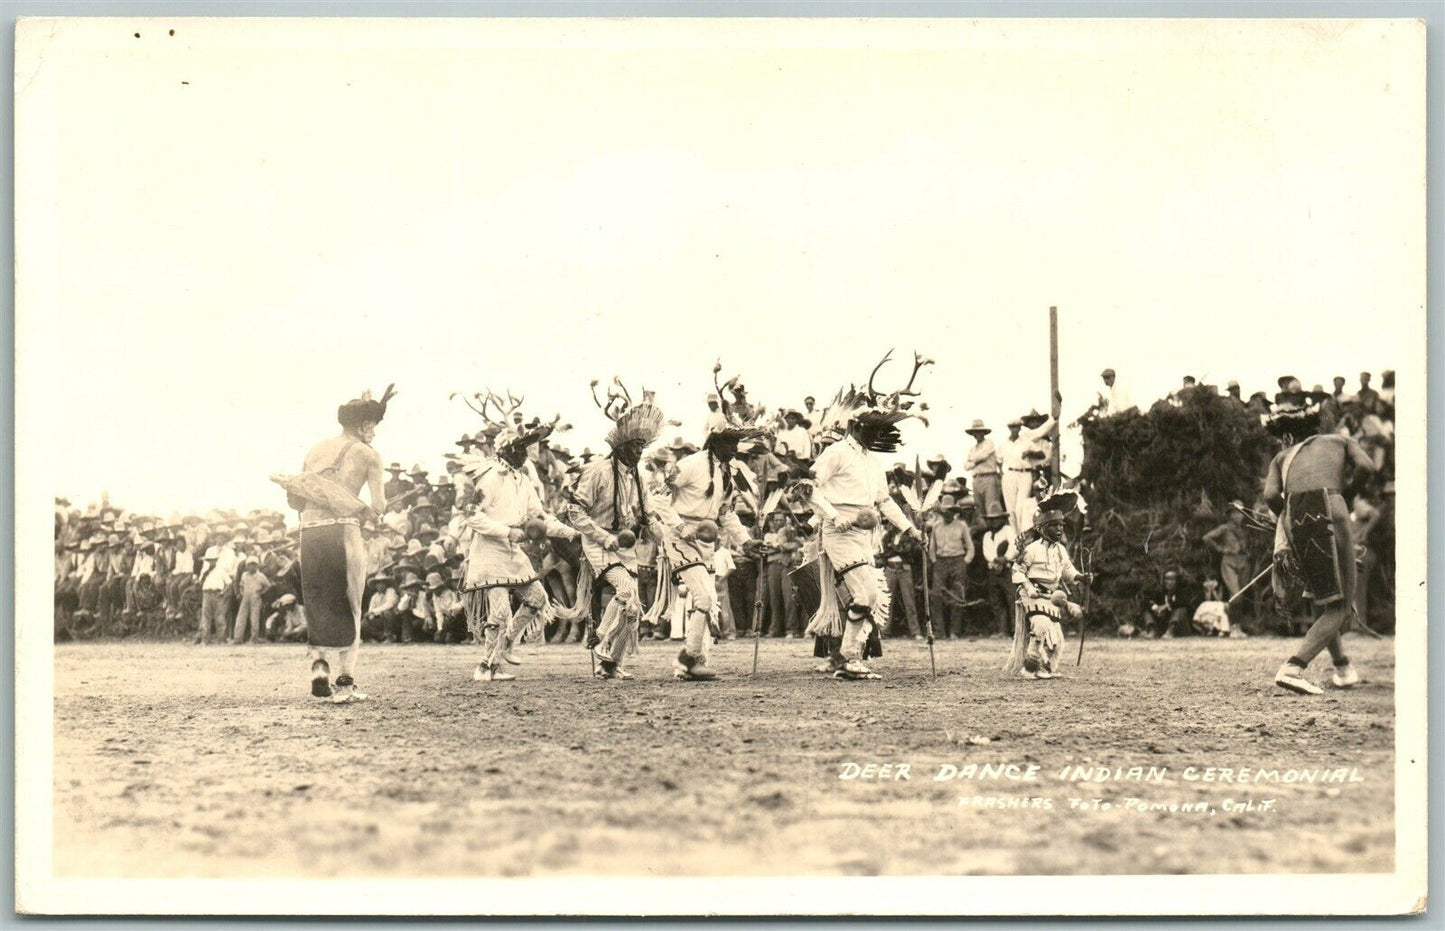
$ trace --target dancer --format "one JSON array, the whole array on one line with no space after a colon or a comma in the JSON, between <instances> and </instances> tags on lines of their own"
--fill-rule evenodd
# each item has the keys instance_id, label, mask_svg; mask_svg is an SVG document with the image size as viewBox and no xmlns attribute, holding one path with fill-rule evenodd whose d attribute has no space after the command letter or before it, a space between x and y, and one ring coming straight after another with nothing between
<instances>
[{"instance_id":1,"label":"dancer","mask_svg":"<svg viewBox=\"0 0 1445 931\"><path fill-rule=\"evenodd\" d=\"M902 438L896 424L912 416L912 386L920 369L932 362L915 354L914 370L906 388L885 397L873 388L873 379L891 353L876 366L864 393L852 388L840 392L823 418L826 429L843 431L845 436L820 453L814 464L811 504L821 519L820 544L835 579L822 579L822 605L807 633L830 638L839 632L828 609L838 580L846 587L849 603L836 650L831 659L836 679L879 679L864 661L882 653L878 630L887 622L890 604L886 577L874 563L882 545L879 512L901 531L921 542L923 532L909 521L890 494L883 464L869 452L895 453Z\"/></svg>"},{"instance_id":2,"label":"dancer","mask_svg":"<svg viewBox=\"0 0 1445 931\"><path fill-rule=\"evenodd\" d=\"M1040 502L1033 531L1026 534L1014 565L1012 577L1017 593L1016 623L1014 652L1010 662L1011 669L1021 666L1020 676L1029 679L1051 679L1057 670L1063 645L1062 619L1065 615L1076 620L1082 617L1082 608L1068 597L1068 586L1087 583L1091 576L1076 569L1064 545L1064 529L1067 518L1078 498L1073 492L1057 492L1047 496Z\"/></svg>"},{"instance_id":3,"label":"dancer","mask_svg":"<svg viewBox=\"0 0 1445 931\"><path fill-rule=\"evenodd\" d=\"M638 560L636 544L646 531L657 540L663 533L655 508L648 508L648 494L639 470L642 453L657 437L663 425L663 413L648 398L634 406L624 387L619 394L610 393L606 404L593 399L614 424L606 439L611 453L584 466L564 505L562 516L581 533L581 550L595 577L611 586L613 593L595 633L598 642L592 646L597 662L595 674L601 678L634 678L624 667L625 658L636 650L643 609L637 586Z\"/></svg>"},{"instance_id":4,"label":"dancer","mask_svg":"<svg viewBox=\"0 0 1445 931\"><path fill-rule=\"evenodd\" d=\"M461 459L463 471L474 481L474 510L462 523L473 532L467 562L464 589L468 625L475 640L482 646L482 658L472 676L477 681L508 681L516 678L499 667L502 661L519 666L510 649L535 626L543 630L552 618L553 609L533 564L521 545L529 532L565 539L577 539L578 531L564 525L544 509L527 466L528 449L551 433L551 425L510 425L497 434L495 445L497 458L469 455ZM512 590L519 591L523 603L514 617L511 606Z\"/></svg>"},{"instance_id":5,"label":"dancer","mask_svg":"<svg viewBox=\"0 0 1445 931\"><path fill-rule=\"evenodd\" d=\"M740 443L763 436L765 429L730 416L725 423L713 425L701 449L679 460L670 488L670 500L660 503L659 517L663 524L662 552L676 585L685 585L689 596L684 619L684 645L674 664L675 678L691 682L715 679L718 675L706 664L713 630L719 622L714 571L714 544L720 539L730 548L752 554L758 549L734 511L735 496L741 489L757 494L755 477L736 459Z\"/></svg>"},{"instance_id":6,"label":"dancer","mask_svg":"<svg viewBox=\"0 0 1445 931\"><path fill-rule=\"evenodd\" d=\"M1323 650L1328 649L1334 666L1330 683L1342 689L1359 683L1359 675L1344 652L1340 636L1354 609L1357 582L1354 542L1344 493L1365 482L1374 473L1374 462L1356 440L1340 434L1319 435L1320 398L1298 394L1286 398L1267 422L1267 429L1286 447L1271 461L1263 492L1265 502L1279 518L1275 549L1276 571L1292 561L1305 583L1304 595L1311 600L1315 619L1298 648L1276 672L1275 684L1287 690L1308 695L1322 694L1322 689L1304 677L1306 667Z\"/></svg>"},{"instance_id":7,"label":"dancer","mask_svg":"<svg viewBox=\"0 0 1445 931\"><path fill-rule=\"evenodd\" d=\"M282 483L293 506L300 506L300 557L302 597L307 616L307 637L310 648L312 695L341 703L364 701L368 696L356 689L355 678L361 629L361 605L367 562L360 523L386 511L382 459L370 445L394 391L389 385L380 401L372 400L369 391L339 407L336 415L343 432L312 447L305 456L302 475ZM332 684L327 653L336 652L339 673ZM357 497L363 485L369 488L369 508Z\"/></svg>"}]
</instances>

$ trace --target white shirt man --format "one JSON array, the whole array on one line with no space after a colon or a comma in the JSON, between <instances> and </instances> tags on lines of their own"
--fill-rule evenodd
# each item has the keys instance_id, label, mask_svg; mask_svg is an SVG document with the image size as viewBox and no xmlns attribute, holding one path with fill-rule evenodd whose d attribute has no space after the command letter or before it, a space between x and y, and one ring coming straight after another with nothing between
<instances>
[{"instance_id":1,"label":"white shirt man","mask_svg":"<svg viewBox=\"0 0 1445 931\"><path fill-rule=\"evenodd\" d=\"M778 455L784 455L806 460L812 458L812 441L808 432L796 419L789 417L790 425L776 434L774 450Z\"/></svg>"},{"instance_id":2,"label":"white shirt man","mask_svg":"<svg viewBox=\"0 0 1445 931\"><path fill-rule=\"evenodd\" d=\"M1105 388L1099 392L1097 406L1099 416L1113 416L1124 413L1137 408L1131 394L1118 380L1115 372L1111 369L1105 369L1101 376L1105 384Z\"/></svg>"},{"instance_id":3,"label":"white shirt man","mask_svg":"<svg viewBox=\"0 0 1445 931\"><path fill-rule=\"evenodd\" d=\"M1032 513L1031 501L1032 469L1027 453L1039 443L1044 442L1054 424L1053 417L1048 417L1038 427L1032 428L1021 427L1018 437L999 441L998 453L1002 469L1001 483L1005 506L1011 523L1016 533L1028 528Z\"/></svg>"}]
</instances>

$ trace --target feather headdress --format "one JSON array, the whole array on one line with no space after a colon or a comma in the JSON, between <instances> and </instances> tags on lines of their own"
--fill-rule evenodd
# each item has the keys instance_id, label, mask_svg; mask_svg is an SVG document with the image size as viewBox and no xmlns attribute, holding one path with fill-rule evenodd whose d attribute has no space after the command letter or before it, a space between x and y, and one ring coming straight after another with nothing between
<instances>
[{"instance_id":1,"label":"feather headdress","mask_svg":"<svg viewBox=\"0 0 1445 931\"><path fill-rule=\"evenodd\" d=\"M605 403L599 399L596 389L599 383L595 378L590 384L594 402L614 424L605 440L612 449L640 440L646 446L655 442L662 429L664 422L663 413L654 402L653 392L643 389L643 398L640 402L634 403L628 390L618 377L614 377L607 390L607 399Z\"/></svg>"},{"instance_id":2,"label":"feather headdress","mask_svg":"<svg viewBox=\"0 0 1445 931\"><path fill-rule=\"evenodd\" d=\"M866 389L859 389L855 384L841 389L820 417L821 430L837 439L845 435L852 424L860 424L864 445L874 452L891 453L896 451L902 440L897 424L914 416L926 423L923 413L928 405L913 401L921 394L912 388L919 371L934 362L915 352L913 373L903 388L888 394L881 393L874 386L876 375L891 358L891 349L871 372Z\"/></svg>"},{"instance_id":3,"label":"feather headdress","mask_svg":"<svg viewBox=\"0 0 1445 931\"><path fill-rule=\"evenodd\" d=\"M388 384L380 401L374 400L369 390L363 392L360 397L349 401L338 407L337 416L338 421L343 427L354 428L365 422L379 423L385 416L388 402L395 396L394 384Z\"/></svg>"}]
</instances>

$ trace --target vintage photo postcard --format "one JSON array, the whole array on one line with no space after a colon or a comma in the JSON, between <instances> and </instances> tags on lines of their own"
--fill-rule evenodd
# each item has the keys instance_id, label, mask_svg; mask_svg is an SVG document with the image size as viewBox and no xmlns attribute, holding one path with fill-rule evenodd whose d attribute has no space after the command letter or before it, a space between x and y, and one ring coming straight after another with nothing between
<instances>
[{"instance_id":1,"label":"vintage photo postcard","mask_svg":"<svg viewBox=\"0 0 1445 931\"><path fill-rule=\"evenodd\" d=\"M538 19L21 19L15 35L17 907L38 914L825 915L1406 914L1426 906L1425 25L1401 20Z\"/></svg>"}]
</instances>

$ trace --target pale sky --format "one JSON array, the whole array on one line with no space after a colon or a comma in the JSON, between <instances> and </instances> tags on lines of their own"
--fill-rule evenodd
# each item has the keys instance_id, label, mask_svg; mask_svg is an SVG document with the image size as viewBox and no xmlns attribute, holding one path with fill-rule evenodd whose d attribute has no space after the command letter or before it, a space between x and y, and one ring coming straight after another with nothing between
<instances>
[{"instance_id":1,"label":"pale sky","mask_svg":"<svg viewBox=\"0 0 1445 931\"><path fill-rule=\"evenodd\" d=\"M697 441L716 358L770 407L826 399L895 347L883 384L905 379L914 347L937 361L918 381L934 413L932 428L910 424L905 461L939 451L961 458L974 416L994 426L1048 400L1047 309L1059 306L1066 420L1091 403L1101 367L1113 366L1145 407L1186 375L1266 391L1287 371L1311 384L1396 367L1402 396L1424 394L1424 30L1404 23L803 22L799 21L295 23L115 20L39 28L17 56L18 427L48 485L31 491L153 512L285 506L267 473L297 470L307 446L336 431L335 406L367 388L399 387L375 444L384 459L439 469L456 436L481 424L449 391L512 388L534 414L571 420L563 445L600 449L607 424L587 395L591 377L657 389L663 408Z\"/></svg>"}]
</instances>

